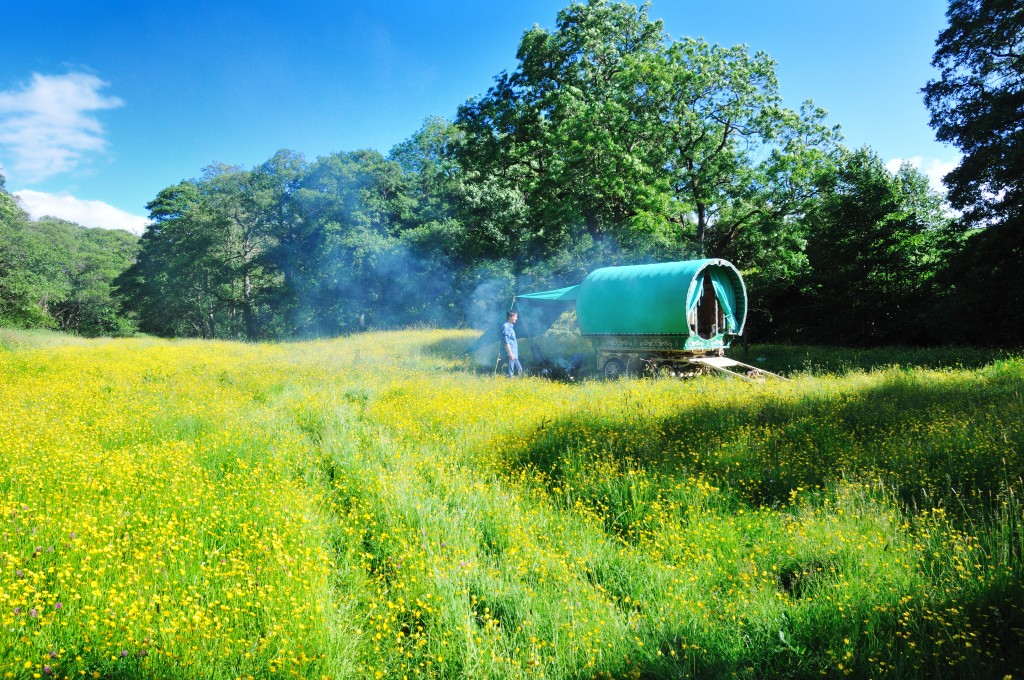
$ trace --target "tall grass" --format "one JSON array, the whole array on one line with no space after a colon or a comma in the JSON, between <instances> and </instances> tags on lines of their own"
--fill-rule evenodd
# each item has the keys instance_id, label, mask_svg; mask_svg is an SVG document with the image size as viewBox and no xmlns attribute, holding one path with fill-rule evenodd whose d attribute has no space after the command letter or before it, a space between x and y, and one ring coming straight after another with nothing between
<instances>
[{"instance_id":1,"label":"tall grass","mask_svg":"<svg viewBox=\"0 0 1024 680\"><path fill-rule=\"evenodd\" d=\"M287 345L122 340L64 344L54 336L20 336L0 351L0 672L7 677L432 677L439 678L916 677L1002 677L1023 671L1024 361L1010 357L960 362L933 355L929 368L870 368L835 355L828 366L806 365L804 348L753 348L753 354L800 371L791 383L752 385L720 379L556 382L502 379L479 373L459 354L472 338L460 332L414 331Z\"/></svg>"}]
</instances>

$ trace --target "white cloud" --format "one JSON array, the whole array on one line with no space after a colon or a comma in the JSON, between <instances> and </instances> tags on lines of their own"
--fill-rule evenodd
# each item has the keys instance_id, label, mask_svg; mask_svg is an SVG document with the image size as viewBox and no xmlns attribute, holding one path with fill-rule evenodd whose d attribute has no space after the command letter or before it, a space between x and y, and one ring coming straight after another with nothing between
<instances>
[{"instance_id":1,"label":"white cloud","mask_svg":"<svg viewBox=\"0 0 1024 680\"><path fill-rule=\"evenodd\" d=\"M886 167L890 172L895 174L903 163L908 163L913 167L923 172L928 178L933 189L944 194L947 190L942 182L943 177L957 167L959 160L945 161L933 158L927 159L921 156L915 156L910 158L894 158L886 163Z\"/></svg>"},{"instance_id":2,"label":"white cloud","mask_svg":"<svg viewBox=\"0 0 1024 680\"><path fill-rule=\"evenodd\" d=\"M19 182L35 182L75 169L90 155L104 152L107 145L103 127L92 114L96 111L121 107L124 103L120 98L103 96L99 91L109 84L93 75L82 73L71 73L59 76L33 74L31 82L20 89L0 92L0 144L11 160L8 169L17 174Z\"/></svg>"},{"instance_id":3,"label":"white cloud","mask_svg":"<svg viewBox=\"0 0 1024 680\"><path fill-rule=\"evenodd\" d=\"M22 208L34 219L50 216L74 222L83 226L126 230L138 234L143 232L148 221L146 217L134 215L103 202L94 200L82 200L68 194L53 194L29 190L20 190L12 193L17 197Z\"/></svg>"}]
</instances>

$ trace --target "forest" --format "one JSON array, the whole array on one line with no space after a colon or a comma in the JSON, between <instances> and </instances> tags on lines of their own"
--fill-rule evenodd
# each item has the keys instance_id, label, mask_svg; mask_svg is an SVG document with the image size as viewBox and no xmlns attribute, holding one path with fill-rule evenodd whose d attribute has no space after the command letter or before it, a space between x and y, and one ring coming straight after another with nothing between
<instances>
[{"instance_id":1,"label":"forest","mask_svg":"<svg viewBox=\"0 0 1024 680\"><path fill-rule=\"evenodd\" d=\"M793 109L783 104L773 59L743 46L725 47L697 38L672 39L642 5L594 0L562 9L552 30L535 27L523 33L514 71L498 73L489 89L448 116L435 116L386 154L367 148L312 159L286 148L255 168L218 163L162 190L147 206L151 223L141 238L123 232L89 229L52 219L31 221L0 181L0 325L51 327L86 336L144 333L160 336L260 340L324 337L414 325L484 328L497 323L516 291L574 284L595 267L708 257L728 258L743 272L751 295L749 338L849 345L930 344L1019 345L1024 341L1022 231L1024 220L1024 64L1020 10L1012 1L952 0L933 60L941 76L921 86L937 137L963 151L963 162L946 178L947 194L933 191L923 173L906 164L893 174L872 148L847 148L840 127L810 100Z\"/></svg>"}]
</instances>

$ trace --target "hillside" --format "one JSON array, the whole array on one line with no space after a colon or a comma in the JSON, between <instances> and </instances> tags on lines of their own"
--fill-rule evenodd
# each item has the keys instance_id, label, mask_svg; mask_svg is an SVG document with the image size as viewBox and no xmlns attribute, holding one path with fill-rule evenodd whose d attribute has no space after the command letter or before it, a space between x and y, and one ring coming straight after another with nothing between
<instances>
[{"instance_id":1,"label":"hillside","mask_svg":"<svg viewBox=\"0 0 1024 680\"><path fill-rule=\"evenodd\" d=\"M558 382L496 378L460 354L475 336L460 331L409 331L294 344L247 344L209 341L62 340L60 336L0 331L0 670L6 677L231 678L243 677L624 678L731 677L996 677L1024 673L1024 506L1024 359L919 353L912 359L932 368L865 368L910 358L832 353L822 371L805 348L753 348L754 356L790 373L793 382L755 385L718 378Z\"/></svg>"}]
</instances>

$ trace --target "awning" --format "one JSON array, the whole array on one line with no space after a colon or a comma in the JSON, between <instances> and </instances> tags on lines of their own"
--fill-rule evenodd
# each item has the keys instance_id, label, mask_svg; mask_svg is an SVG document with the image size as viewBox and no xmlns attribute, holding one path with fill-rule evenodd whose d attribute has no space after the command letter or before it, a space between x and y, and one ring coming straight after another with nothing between
<instances>
[{"instance_id":1,"label":"awning","mask_svg":"<svg viewBox=\"0 0 1024 680\"><path fill-rule=\"evenodd\" d=\"M517 337L536 337L544 334L564 312L574 307L581 286L578 285L546 291L517 295L512 306L513 310L519 312L519 319L516 327Z\"/></svg>"},{"instance_id":2,"label":"awning","mask_svg":"<svg viewBox=\"0 0 1024 680\"><path fill-rule=\"evenodd\" d=\"M521 294L516 296L516 300L526 299L531 300L556 302L559 301L576 301L580 285L573 286L535 293Z\"/></svg>"}]
</instances>

